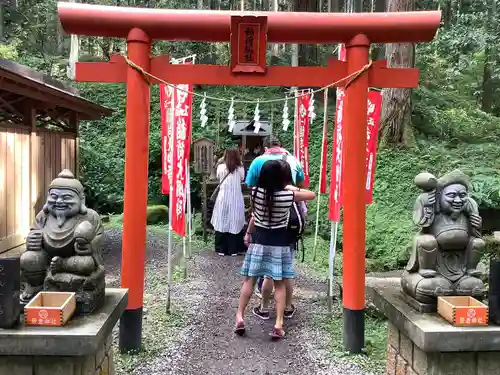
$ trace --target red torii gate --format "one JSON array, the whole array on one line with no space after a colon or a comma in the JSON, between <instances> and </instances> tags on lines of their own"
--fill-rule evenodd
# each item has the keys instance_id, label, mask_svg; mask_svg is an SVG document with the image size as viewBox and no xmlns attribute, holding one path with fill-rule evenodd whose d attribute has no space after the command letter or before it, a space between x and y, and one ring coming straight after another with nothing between
<instances>
[{"instance_id":1,"label":"red torii gate","mask_svg":"<svg viewBox=\"0 0 500 375\"><path fill-rule=\"evenodd\" d=\"M57 5L63 29L70 34L127 38L129 64L120 56L113 56L110 62L77 63L76 81L116 83L127 83L125 169L122 270L122 286L129 289L129 303L120 323L120 346L122 350L138 350L141 344L146 232L146 213L148 190L148 167L150 84L160 83L154 79L147 80L137 66L162 80L175 84L278 86L295 86L322 87L366 68L346 89L345 115L345 159L344 220L344 271L343 275L344 341L346 349L352 352L360 352L364 345L365 269L365 226L366 222L364 192L367 95L369 87L390 88L410 88L418 86L418 69L389 69L380 61L370 65L369 56L370 43L414 43L432 40L440 23L441 13L437 11L386 13L353 13L241 12L146 9L79 4L62 2ZM186 41L231 42L232 66L200 65L171 65L168 56L150 57L152 39ZM265 66L265 50L268 43L332 44L345 42L347 50L347 62L330 59L327 67L303 67ZM256 38L250 42L257 51L250 60L240 61L242 33L239 26L254 28Z\"/></svg>"}]
</instances>

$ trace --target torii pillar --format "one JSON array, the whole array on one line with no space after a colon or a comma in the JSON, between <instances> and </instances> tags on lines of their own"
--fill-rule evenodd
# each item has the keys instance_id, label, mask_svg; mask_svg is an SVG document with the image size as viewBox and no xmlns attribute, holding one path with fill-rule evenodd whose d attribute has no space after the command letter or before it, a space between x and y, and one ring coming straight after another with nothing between
<instances>
[{"instance_id":1,"label":"torii pillar","mask_svg":"<svg viewBox=\"0 0 500 375\"><path fill-rule=\"evenodd\" d=\"M360 70L369 63L370 43L413 43L431 41L440 25L441 12L353 13L237 12L146 9L67 3L58 3L59 16L64 30L70 34L127 38L129 60L156 77L172 84L323 87ZM129 302L120 324L120 346L122 350L138 350L141 344L148 177L149 109L149 83L160 83L154 79L148 80L120 56L114 56L109 63L78 63L76 69L76 81L127 83L125 171L122 286L129 289ZM365 153L367 101L368 88L410 88L418 86L418 69L387 69L384 62L376 62L346 88L345 105L345 169L349 172L344 175L344 271L343 275L344 345L349 352L359 353L364 345L365 271ZM203 65L170 65L168 56L150 57L152 39L190 41L231 42L231 66ZM327 67L304 67L266 66L265 54L268 43L332 44L345 43L347 50L346 63L331 58ZM251 41L242 33L250 27L253 31ZM248 59L243 62L239 60L243 54ZM250 59L245 53L252 50Z\"/></svg>"}]
</instances>

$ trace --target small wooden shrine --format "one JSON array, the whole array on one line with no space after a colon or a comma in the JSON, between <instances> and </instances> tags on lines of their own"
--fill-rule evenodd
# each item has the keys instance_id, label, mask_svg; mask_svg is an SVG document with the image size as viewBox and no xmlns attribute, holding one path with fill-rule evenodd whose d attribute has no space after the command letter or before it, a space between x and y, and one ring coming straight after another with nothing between
<instances>
[{"instance_id":1,"label":"small wooden shrine","mask_svg":"<svg viewBox=\"0 0 500 375\"><path fill-rule=\"evenodd\" d=\"M250 120L237 120L232 133L232 139L240 139L239 146L241 151L242 159L246 172L252 161L264 152L264 147L263 142L265 137L272 134L272 124L267 120L260 120L261 125L259 131L255 133L254 119Z\"/></svg>"}]
</instances>

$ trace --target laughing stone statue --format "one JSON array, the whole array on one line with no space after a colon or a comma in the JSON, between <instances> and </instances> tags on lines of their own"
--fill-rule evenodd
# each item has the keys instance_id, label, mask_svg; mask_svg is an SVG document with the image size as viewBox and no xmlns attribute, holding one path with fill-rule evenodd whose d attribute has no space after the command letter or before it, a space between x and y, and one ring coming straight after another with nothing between
<instances>
[{"instance_id":1,"label":"laughing stone statue","mask_svg":"<svg viewBox=\"0 0 500 375\"><path fill-rule=\"evenodd\" d=\"M86 207L83 187L69 170L64 170L52 182L49 187L47 200L41 212L37 215L33 226L27 237L26 244L26 250L21 257L21 275L23 283L21 297L21 303L28 303L39 290L76 292L77 313L90 313L103 304L105 295L105 273L101 256L103 245L103 229L100 217L96 212Z\"/></svg>"},{"instance_id":2,"label":"laughing stone statue","mask_svg":"<svg viewBox=\"0 0 500 375\"><path fill-rule=\"evenodd\" d=\"M415 184L424 191L416 199L413 211L413 221L421 228L420 233L415 236L411 256L401 280L403 290L422 305L435 306L437 297L449 295L481 297L484 293L484 285L480 278L481 274L477 268L485 244L480 235L482 220L479 215L477 203L469 195L471 187L469 177L457 169L437 179L431 173L422 173L416 176Z\"/></svg>"}]
</instances>

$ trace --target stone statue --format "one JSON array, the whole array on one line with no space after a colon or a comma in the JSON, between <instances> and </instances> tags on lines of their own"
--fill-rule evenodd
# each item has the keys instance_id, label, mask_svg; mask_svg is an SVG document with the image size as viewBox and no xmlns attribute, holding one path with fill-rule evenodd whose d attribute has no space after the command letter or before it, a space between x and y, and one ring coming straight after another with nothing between
<instances>
[{"instance_id":1,"label":"stone statue","mask_svg":"<svg viewBox=\"0 0 500 375\"><path fill-rule=\"evenodd\" d=\"M49 187L47 200L41 212L37 215L33 226L27 237L26 244L26 250L21 257L21 272L22 284L21 303L28 303L40 290L76 292L77 313L90 313L103 304L105 296L105 272L101 255L103 247L103 228L100 217L96 212L86 207L83 186L69 170L64 170L52 182Z\"/></svg>"},{"instance_id":2,"label":"stone statue","mask_svg":"<svg viewBox=\"0 0 500 375\"><path fill-rule=\"evenodd\" d=\"M477 267L480 260L485 243L481 238L480 232L482 221L478 211L478 205L469 195L471 189L470 178L459 170L455 170L444 175L438 179L429 173L421 173L415 177L415 184L424 191L416 199L413 211L413 222L421 228L414 240L411 255L401 280L403 291L420 303L419 309L429 311L428 307L435 308L437 297L449 295L481 297L484 293L484 285L480 278L481 274Z\"/></svg>"}]
</instances>

